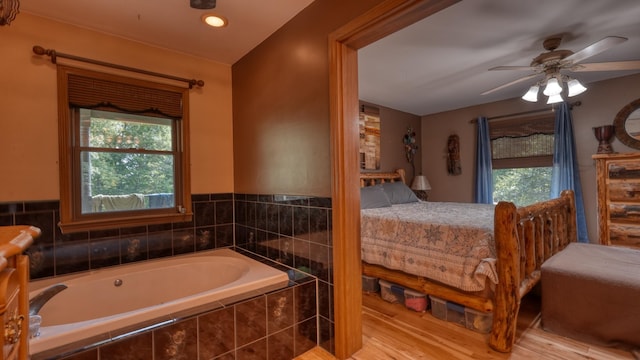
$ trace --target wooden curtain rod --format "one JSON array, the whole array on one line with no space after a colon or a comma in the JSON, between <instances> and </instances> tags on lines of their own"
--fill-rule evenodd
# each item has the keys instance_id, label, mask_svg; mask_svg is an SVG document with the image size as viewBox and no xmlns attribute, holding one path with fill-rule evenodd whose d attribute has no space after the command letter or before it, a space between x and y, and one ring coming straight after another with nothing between
<instances>
[{"instance_id":1,"label":"wooden curtain rod","mask_svg":"<svg viewBox=\"0 0 640 360\"><path fill-rule=\"evenodd\" d=\"M130 67L106 62L86 58L57 52L53 49L45 49L42 47L37 45L33 47L33 52L38 55L45 55L50 56L52 64L57 64L57 58L60 57L101 66L109 67L121 70L132 72L179 81L188 83L190 90L193 86L204 87L204 80L188 79L174 76Z\"/></svg>"},{"instance_id":2,"label":"wooden curtain rod","mask_svg":"<svg viewBox=\"0 0 640 360\"><path fill-rule=\"evenodd\" d=\"M488 121L496 120L505 118L514 117L532 114L539 113L550 112L548 111L554 112L555 108L552 107L551 109L543 109L533 110L521 112L502 115L487 118ZM571 103L569 105L571 110L574 107L582 105L580 101L575 101L577 102ZM473 119L468 122L471 123L476 123L478 119Z\"/></svg>"}]
</instances>

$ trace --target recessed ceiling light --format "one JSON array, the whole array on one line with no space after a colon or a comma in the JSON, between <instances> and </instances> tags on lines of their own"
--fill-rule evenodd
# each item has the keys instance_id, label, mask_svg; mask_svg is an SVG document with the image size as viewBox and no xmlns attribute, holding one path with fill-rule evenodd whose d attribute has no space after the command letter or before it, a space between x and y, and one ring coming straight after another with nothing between
<instances>
[{"instance_id":1,"label":"recessed ceiling light","mask_svg":"<svg viewBox=\"0 0 640 360\"><path fill-rule=\"evenodd\" d=\"M214 27L224 27L228 25L228 23L227 19L221 16L212 14L206 14L202 16L202 20L208 25Z\"/></svg>"}]
</instances>

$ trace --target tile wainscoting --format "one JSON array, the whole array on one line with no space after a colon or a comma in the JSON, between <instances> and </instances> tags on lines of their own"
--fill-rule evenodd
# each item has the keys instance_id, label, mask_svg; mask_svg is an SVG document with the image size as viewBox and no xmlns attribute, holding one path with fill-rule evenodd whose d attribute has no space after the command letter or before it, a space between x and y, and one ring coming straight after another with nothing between
<instances>
[{"instance_id":1,"label":"tile wainscoting","mask_svg":"<svg viewBox=\"0 0 640 360\"><path fill-rule=\"evenodd\" d=\"M301 272L311 275L313 287L313 315L275 332L270 331L251 343L236 342L233 348L219 359L286 359L291 350L295 356L310 341L334 353L333 332L334 327L333 306L331 198L279 195L227 194L196 194L192 196L194 217L192 222L154 225L66 234L62 234L57 226L59 219L59 204L58 200L0 203L0 225L28 224L41 228L42 234L27 251L31 261L31 279L38 279L158 258L224 247L230 247L272 260L290 272L299 281L306 281ZM195 331L202 336L202 326L193 324L206 323L204 316L228 316L229 307L179 322L169 327L191 334ZM153 338L153 344L158 344L157 336L164 327L153 331L122 340L130 345L143 344ZM92 354L118 348L114 343L90 351L75 359L93 359ZM283 352L279 353L274 346L268 347L275 340ZM268 299L274 294L267 294L262 301L268 306ZM297 291L297 286L311 286L299 284L285 291ZM236 332L243 326L234 324L232 331ZM232 307L237 316L239 309L237 304ZM295 304L306 309L311 305ZM189 346L184 346L184 351L192 351ZM156 359L172 358L156 355ZM288 339L287 345L279 342ZM250 300L260 302L259 298Z\"/></svg>"}]
</instances>

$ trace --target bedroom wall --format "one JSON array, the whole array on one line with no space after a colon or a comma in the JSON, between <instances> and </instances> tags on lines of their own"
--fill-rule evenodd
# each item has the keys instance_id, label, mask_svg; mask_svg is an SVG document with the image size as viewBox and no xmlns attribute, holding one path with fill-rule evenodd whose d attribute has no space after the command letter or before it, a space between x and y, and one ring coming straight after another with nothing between
<instances>
[{"instance_id":1,"label":"bedroom wall","mask_svg":"<svg viewBox=\"0 0 640 360\"><path fill-rule=\"evenodd\" d=\"M468 121L481 115L489 117L537 109L546 108L540 105L527 103L518 98L504 101L480 105L422 117L422 135L423 151L422 167L431 184L430 201L450 201L469 202L473 201L473 190L476 137L476 127ZM597 208L595 174L595 167L591 156L596 153L598 143L593 134L593 127L612 123L619 110L634 99L640 98L640 74L588 84L589 90L574 99L582 102L581 106L575 107L572 113L577 152L589 237L591 242L597 242ZM461 147L462 174L458 176L448 175L446 169L446 141L448 136L453 133L460 135ZM616 152L629 152L636 151L613 139L612 146Z\"/></svg>"},{"instance_id":2,"label":"bedroom wall","mask_svg":"<svg viewBox=\"0 0 640 360\"><path fill-rule=\"evenodd\" d=\"M0 124L0 162L5 174L10 172L12 176L0 178L0 201L59 200L56 68L47 58L33 55L32 46L37 45L60 52L182 77L202 79L206 82L203 88L190 91L191 143L191 188L193 193L233 193L231 70L230 66L143 44L38 17L22 12L10 26L0 28L2 63L0 90L0 106L2 113ZM59 63L69 63L63 59L59 59Z\"/></svg>"},{"instance_id":3,"label":"bedroom wall","mask_svg":"<svg viewBox=\"0 0 640 360\"><path fill-rule=\"evenodd\" d=\"M378 108L380 109L381 133L381 140L380 170L377 171L385 172L392 171L396 169L403 168L407 175L406 183L411 184L414 176L422 173L422 155L421 151L422 147L421 138L421 118L415 115L364 101L360 101L360 105L366 105ZM413 172L411 165L406 158L404 149L403 138L409 126L416 132L416 143L418 146L418 150L414 157L415 175Z\"/></svg>"}]
</instances>

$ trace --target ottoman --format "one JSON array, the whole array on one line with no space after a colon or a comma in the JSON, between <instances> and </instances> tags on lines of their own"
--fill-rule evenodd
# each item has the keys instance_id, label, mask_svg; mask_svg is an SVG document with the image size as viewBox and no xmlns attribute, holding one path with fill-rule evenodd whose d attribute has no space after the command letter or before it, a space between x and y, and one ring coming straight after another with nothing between
<instances>
[{"instance_id":1,"label":"ottoman","mask_svg":"<svg viewBox=\"0 0 640 360\"><path fill-rule=\"evenodd\" d=\"M624 344L640 347L640 250L592 244L572 243L567 248L548 259L541 267L542 317L542 326L545 330L582 341L608 346Z\"/></svg>"}]
</instances>

